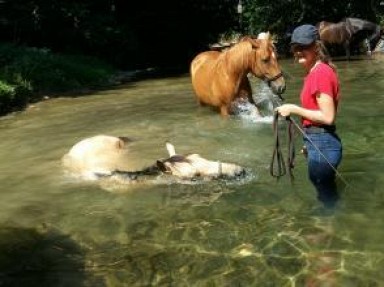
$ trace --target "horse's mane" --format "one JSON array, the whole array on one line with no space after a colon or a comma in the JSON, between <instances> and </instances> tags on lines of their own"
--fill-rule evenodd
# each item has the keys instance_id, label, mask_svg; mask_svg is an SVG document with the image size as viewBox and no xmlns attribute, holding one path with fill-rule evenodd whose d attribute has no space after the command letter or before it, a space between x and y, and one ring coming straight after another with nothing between
<instances>
[{"instance_id":1,"label":"horse's mane","mask_svg":"<svg viewBox=\"0 0 384 287\"><path fill-rule=\"evenodd\" d=\"M233 46L227 50L223 51L221 57L227 66L231 65L232 68L236 70L240 69L243 67L247 67L249 62L249 56L252 51L252 46L251 42L242 38L240 41Z\"/></svg>"},{"instance_id":2,"label":"horse's mane","mask_svg":"<svg viewBox=\"0 0 384 287\"><path fill-rule=\"evenodd\" d=\"M240 39L238 43L229 49L228 52L232 52L234 54L238 53L240 55L246 55L251 52L253 48L259 48L267 50L270 48L275 49L274 45L273 40L269 34L270 33L263 33L262 37L260 35L256 38L252 36L245 36ZM267 42L265 42L261 40L265 40Z\"/></svg>"},{"instance_id":3,"label":"horse's mane","mask_svg":"<svg viewBox=\"0 0 384 287\"><path fill-rule=\"evenodd\" d=\"M251 36L245 36L240 39L238 43L228 49L221 52L223 60L228 64L230 62L231 67L235 69L239 69L245 67L249 67L251 62L254 60L254 56L253 49L256 48L264 49L266 53L269 53L269 48L274 49L273 41L268 32L262 37L255 38ZM266 42L262 41L266 39Z\"/></svg>"}]
</instances>

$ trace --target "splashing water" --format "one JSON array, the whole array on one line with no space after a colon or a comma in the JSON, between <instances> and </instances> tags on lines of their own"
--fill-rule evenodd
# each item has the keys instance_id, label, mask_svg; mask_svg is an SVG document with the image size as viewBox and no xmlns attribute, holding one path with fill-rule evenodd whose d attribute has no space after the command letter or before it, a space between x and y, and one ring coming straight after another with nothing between
<instances>
[{"instance_id":1,"label":"splashing water","mask_svg":"<svg viewBox=\"0 0 384 287\"><path fill-rule=\"evenodd\" d=\"M256 104L257 107L262 111L264 115L269 116L273 116L273 112L275 107L281 105L281 100L278 95L274 94L267 84L263 82L260 82L256 89L256 93L252 94L253 99Z\"/></svg>"},{"instance_id":2,"label":"splashing water","mask_svg":"<svg viewBox=\"0 0 384 287\"><path fill-rule=\"evenodd\" d=\"M233 104L232 109L234 113L242 119L250 122L265 123L271 123L273 120L273 114L274 108L280 105L281 100L278 95L274 94L267 84L260 82L257 86L252 96L254 103L255 101L256 106L248 101L242 99L238 100Z\"/></svg>"}]
</instances>

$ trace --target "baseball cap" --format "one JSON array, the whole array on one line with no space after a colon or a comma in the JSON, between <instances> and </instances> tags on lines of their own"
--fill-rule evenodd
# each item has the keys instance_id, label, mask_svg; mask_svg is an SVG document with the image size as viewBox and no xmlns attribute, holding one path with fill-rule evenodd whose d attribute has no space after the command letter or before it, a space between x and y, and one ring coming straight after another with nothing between
<instances>
[{"instance_id":1,"label":"baseball cap","mask_svg":"<svg viewBox=\"0 0 384 287\"><path fill-rule=\"evenodd\" d=\"M305 24L295 28L291 36L291 44L308 45L312 44L314 42L319 39L319 34L317 28L314 26L309 24Z\"/></svg>"}]
</instances>

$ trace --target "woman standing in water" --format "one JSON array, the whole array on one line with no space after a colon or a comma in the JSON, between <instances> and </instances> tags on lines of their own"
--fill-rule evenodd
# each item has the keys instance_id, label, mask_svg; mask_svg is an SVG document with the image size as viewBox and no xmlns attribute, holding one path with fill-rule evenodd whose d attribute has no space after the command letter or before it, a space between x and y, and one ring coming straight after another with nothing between
<instances>
[{"instance_id":1,"label":"woman standing in water","mask_svg":"<svg viewBox=\"0 0 384 287\"><path fill-rule=\"evenodd\" d=\"M340 95L339 90L339 82L335 67L331 62L330 58L323 44L319 39L319 34L317 28L311 25L303 25L296 28L293 32L291 38L291 49L295 58L304 69L306 74L300 96L301 106L290 104L283 104L275 110L282 116L286 117L294 114L301 117L303 129L305 133L304 142L307 153L308 169L309 178L317 190L318 198L323 203L325 207L334 207L339 199L339 195L337 191L335 179L336 175L336 170L342 159L342 146L340 138L337 136L335 122Z\"/></svg>"}]
</instances>

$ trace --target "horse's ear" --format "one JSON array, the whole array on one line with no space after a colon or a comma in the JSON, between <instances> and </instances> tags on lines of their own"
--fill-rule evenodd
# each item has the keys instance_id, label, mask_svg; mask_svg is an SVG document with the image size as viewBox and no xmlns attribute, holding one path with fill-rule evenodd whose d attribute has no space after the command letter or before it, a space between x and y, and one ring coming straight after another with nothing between
<instances>
[{"instance_id":1,"label":"horse's ear","mask_svg":"<svg viewBox=\"0 0 384 287\"><path fill-rule=\"evenodd\" d=\"M252 49L257 48L259 48L261 43L259 42L261 41L250 36L245 36L241 38L239 42L249 42L251 44L252 48Z\"/></svg>"},{"instance_id":2,"label":"horse's ear","mask_svg":"<svg viewBox=\"0 0 384 287\"><path fill-rule=\"evenodd\" d=\"M259 39L250 39L250 43L251 43L253 49L256 49L260 47L261 45L261 40Z\"/></svg>"},{"instance_id":3,"label":"horse's ear","mask_svg":"<svg viewBox=\"0 0 384 287\"><path fill-rule=\"evenodd\" d=\"M274 44L277 43L277 39L275 34L271 34L268 30L267 32L263 32L259 33L257 39L262 39L270 41Z\"/></svg>"},{"instance_id":4,"label":"horse's ear","mask_svg":"<svg viewBox=\"0 0 384 287\"><path fill-rule=\"evenodd\" d=\"M244 36L238 41L240 42L247 41L251 41L253 38L250 36Z\"/></svg>"},{"instance_id":5,"label":"horse's ear","mask_svg":"<svg viewBox=\"0 0 384 287\"><path fill-rule=\"evenodd\" d=\"M267 40L271 39L271 36L269 31L267 32L262 32L258 34L257 39L263 39Z\"/></svg>"}]
</instances>

